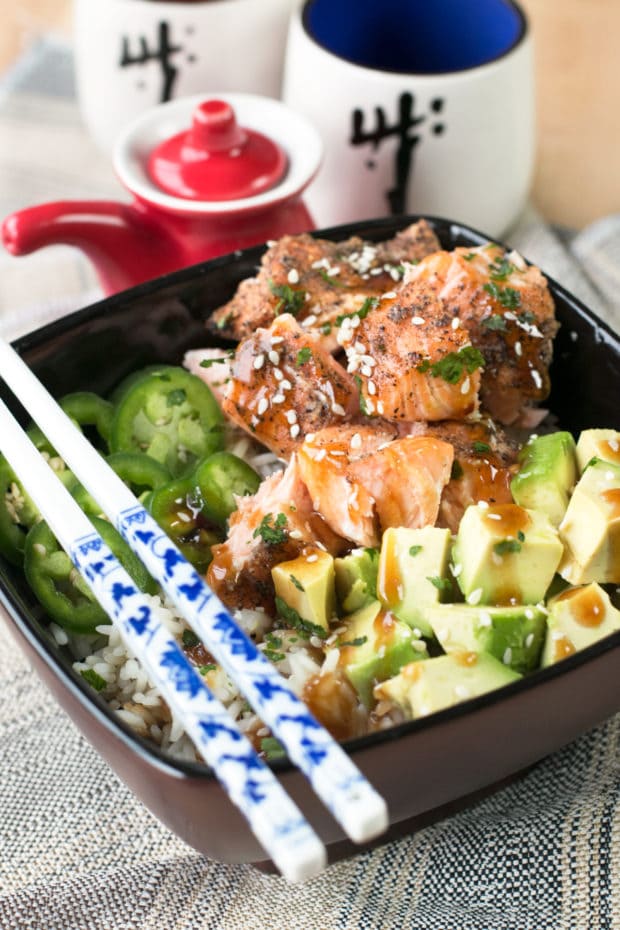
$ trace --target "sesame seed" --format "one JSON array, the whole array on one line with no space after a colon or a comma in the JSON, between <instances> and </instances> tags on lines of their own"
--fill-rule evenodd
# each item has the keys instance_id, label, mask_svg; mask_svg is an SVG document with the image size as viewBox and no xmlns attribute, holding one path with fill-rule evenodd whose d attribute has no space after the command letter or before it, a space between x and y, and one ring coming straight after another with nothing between
<instances>
[{"instance_id":1,"label":"sesame seed","mask_svg":"<svg viewBox=\"0 0 620 930\"><path fill-rule=\"evenodd\" d=\"M470 389L471 385L470 378L466 377L463 382L460 389L460 393L464 395L468 393Z\"/></svg>"},{"instance_id":2,"label":"sesame seed","mask_svg":"<svg viewBox=\"0 0 620 930\"><path fill-rule=\"evenodd\" d=\"M494 513L490 513L487 515L487 519L497 520L498 521L502 519L502 518L501 514Z\"/></svg>"},{"instance_id":3,"label":"sesame seed","mask_svg":"<svg viewBox=\"0 0 620 930\"><path fill-rule=\"evenodd\" d=\"M467 699L470 695L470 691L466 686L461 684L454 685L454 693L456 697L462 700Z\"/></svg>"},{"instance_id":4,"label":"sesame seed","mask_svg":"<svg viewBox=\"0 0 620 930\"><path fill-rule=\"evenodd\" d=\"M530 648L533 643L534 639L534 635L533 633L529 633L526 638L525 640L525 644L526 648Z\"/></svg>"},{"instance_id":5,"label":"sesame seed","mask_svg":"<svg viewBox=\"0 0 620 930\"><path fill-rule=\"evenodd\" d=\"M502 660L505 665L510 665L512 660L512 651L511 647L507 647L503 655Z\"/></svg>"},{"instance_id":6,"label":"sesame seed","mask_svg":"<svg viewBox=\"0 0 620 930\"><path fill-rule=\"evenodd\" d=\"M460 321L459 317L454 317L451 322L451 326L454 331L460 327Z\"/></svg>"},{"instance_id":7,"label":"sesame seed","mask_svg":"<svg viewBox=\"0 0 620 930\"><path fill-rule=\"evenodd\" d=\"M289 424L293 424L296 423L297 419L297 415L295 411L293 410L290 410L286 411L285 416Z\"/></svg>"},{"instance_id":8,"label":"sesame seed","mask_svg":"<svg viewBox=\"0 0 620 930\"><path fill-rule=\"evenodd\" d=\"M332 412L340 416L345 416L345 410L343 406L338 403L333 403L331 407Z\"/></svg>"},{"instance_id":9,"label":"sesame seed","mask_svg":"<svg viewBox=\"0 0 620 930\"><path fill-rule=\"evenodd\" d=\"M294 267L288 271L287 279L290 284L295 284L299 282L299 272Z\"/></svg>"},{"instance_id":10,"label":"sesame seed","mask_svg":"<svg viewBox=\"0 0 620 930\"><path fill-rule=\"evenodd\" d=\"M273 396L272 401L275 404L279 404L284 402L285 401L285 397L282 393L277 393L277 394Z\"/></svg>"},{"instance_id":11,"label":"sesame seed","mask_svg":"<svg viewBox=\"0 0 620 930\"><path fill-rule=\"evenodd\" d=\"M362 443L362 439L360 433L355 433L351 439L350 443L351 449L357 449L361 448Z\"/></svg>"},{"instance_id":12,"label":"sesame seed","mask_svg":"<svg viewBox=\"0 0 620 930\"><path fill-rule=\"evenodd\" d=\"M481 611L479 615L478 622L479 627L492 627L492 619L491 614L487 611Z\"/></svg>"},{"instance_id":13,"label":"sesame seed","mask_svg":"<svg viewBox=\"0 0 620 930\"><path fill-rule=\"evenodd\" d=\"M456 578L460 575L463 569L463 567L461 563L456 563L450 567L453 577Z\"/></svg>"},{"instance_id":14,"label":"sesame seed","mask_svg":"<svg viewBox=\"0 0 620 930\"><path fill-rule=\"evenodd\" d=\"M281 390L291 390L292 388L292 384L288 379L284 379L280 382L280 386Z\"/></svg>"},{"instance_id":15,"label":"sesame seed","mask_svg":"<svg viewBox=\"0 0 620 930\"><path fill-rule=\"evenodd\" d=\"M254 370L258 370L262 368L264 364L265 358L264 354L260 353L254 360L253 365Z\"/></svg>"},{"instance_id":16,"label":"sesame seed","mask_svg":"<svg viewBox=\"0 0 620 930\"><path fill-rule=\"evenodd\" d=\"M489 507L489 503L485 500L479 500L477 506L481 509L488 509Z\"/></svg>"},{"instance_id":17,"label":"sesame seed","mask_svg":"<svg viewBox=\"0 0 620 930\"><path fill-rule=\"evenodd\" d=\"M273 373L274 376L276 380L280 382L282 381L284 376L283 375L282 371L278 368L274 368Z\"/></svg>"},{"instance_id":18,"label":"sesame seed","mask_svg":"<svg viewBox=\"0 0 620 930\"><path fill-rule=\"evenodd\" d=\"M383 401L379 400L377 402L377 412L380 416L384 414L384 406Z\"/></svg>"},{"instance_id":19,"label":"sesame seed","mask_svg":"<svg viewBox=\"0 0 620 930\"><path fill-rule=\"evenodd\" d=\"M520 341L516 341L514 346L514 350L516 355L520 357L522 354L522 346Z\"/></svg>"},{"instance_id":20,"label":"sesame seed","mask_svg":"<svg viewBox=\"0 0 620 930\"><path fill-rule=\"evenodd\" d=\"M318 561L318 556L315 552L314 554L308 555L306 559L307 563L312 563Z\"/></svg>"},{"instance_id":21,"label":"sesame seed","mask_svg":"<svg viewBox=\"0 0 620 930\"><path fill-rule=\"evenodd\" d=\"M277 351L272 349L268 354L269 361L274 365L279 365L280 360L280 356Z\"/></svg>"},{"instance_id":22,"label":"sesame seed","mask_svg":"<svg viewBox=\"0 0 620 930\"><path fill-rule=\"evenodd\" d=\"M527 608L524 613L525 613L525 617L529 620L533 620L535 615L533 610L531 608Z\"/></svg>"},{"instance_id":23,"label":"sesame seed","mask_svg":"<svg viewBox=\"0 0 620 930\"><path fill-rule=\"evenodd\" d=\"M368 378L372 377L372 370L369 366L365 365L361 365L360 370L361 374Z\"/></svg>"},{"instance_id":24,"label":"sesame seed","mask_svg":"<svg viewBox=\"0 0 620 930\"><path fill-rule=\"evenodd\" d=\"M284 341L284 337L280 336L275 336L271 338L271 346L276 345L281 343Z\"/></svg>"},{"instance_id":25,"label":"sesame seed","mask_svg":"<svg viewBox=\"0 0 620 930\"><path fill-rule=\"evenodd\" d=\"M375 395L376 393L376 386L374 382L375 381L369 380L367 386L368 393L371 395Z\"/></svg>"},{"instance_id":26,"label":"sesame seed","mask_svg":"<svg viewBox=\"0 0 620 930\"><path fill-rule=\"evenodd\" d=\"M298 540L302 538L302 534L300 530L296 529L289 531L289 537L293 539Z\"/></svg>"},{"instance_id":27,"label":"sesame seed","mask_svg":"<svg viewBox=\"0 0 620 930\"><path fill-rule=\"evenodd\" d=\"M571 341L576 342L578 339L578 333L574 331L570 331L570 333L569 333Z\"/></svg>"},{"instance_id":28,"label":"sesame seed","mask_svg":"<svg viewBox=\"0 0 620 930\"><path fill-rule=\"evenodd\" d=\"M260 400L257 407L257 412L260 417L267 411L269 405L267 399L263 397Z\"/></svg>"},{"instance_id":29,"label":"sesame seed","mask_svg":"<svg viewBox=\"0 0 620 930\"><path fill-rule=\"evenodd\" d=\"M308 442L312 442L315 438L315 434L313 433L308 433L306 436L306 441Z\"/></svg>"},{"instance_id":30,"label":"sesame seed","mask_svg":"<svg viewBox=\"0 0 620 930\"><path fill-rule=\"evenodd\" d=\"M541 375L538 371L533 369L531 372L531 376L537 389L541 389L543 383Z\"/></svg>"},{"instance_id":31,"label":"sesame seed","mask_svg":"<svg viewBox=\"0 0 620 930\"><path fill-rule=\"evenodd\" d=\"M298 423L294 423L290 428L290 432L291 438L296 439L300 432L300 427Z\"/></svg>"},{"instance_id":32,"label":"sesame seed","mask_svg":"<svg viewBox=\"0 0 620 930\"><path fill-rule=\"evenodd\" d=\"M302 327L309 327L315 324L317 320L316 315L310 313L302 322Z\"/></svg>"},{"instance_id":33,"label":"sesame seed","mask_svg":"<svg viewBox=\"0 0 620 930\"><path fill-rule=\"evenodd\" d=\"M370 398L366 398L365 403L367 413L370 415L374 413L375 407L373 402Z\"/></svg>"},{"instance_id":34,"label":"sesame seed","mask_svg":"<svg viewBox=\"0 0 620 930\"><path fill-rule=\"evenodd\" d=\"M473 606L477 605L480 601L482 597L483 593L483 589L479 587L473 590L466 598L467 603Z\"/></svg>"},{"instance_id":35,"label":"sesame seed","mask_svg":"<svg viewBox=\"0 0 620 930\"><path fill-rule=\"evenodd\" d=\"M417 316L413 316L411 320L412 324L417 326L426 324L425 323L425 319L421 317Z\"/></svg>"},{"instance_id":36,"label":"sesame seed","mask_svg":"<svg viewBox=\"0 0 620 930\"><path fill-rule=\"evenodd\" d=\"M381 295L381 299L392 299L396 297L397 295L395 291L388 291Z\"/></svg>"}]
</instances>

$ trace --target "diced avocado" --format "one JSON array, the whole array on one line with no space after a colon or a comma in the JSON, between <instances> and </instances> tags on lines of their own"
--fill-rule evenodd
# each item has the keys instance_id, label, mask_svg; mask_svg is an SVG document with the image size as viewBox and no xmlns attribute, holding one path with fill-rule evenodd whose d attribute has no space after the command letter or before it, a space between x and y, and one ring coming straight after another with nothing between
<instances>
[{"instance_id":1,"label":"diced avocado","mask_svg":"<svg viewBox=\"0 0 620 930\"><path fill-rule=\"evenodd\" d=\"M547 515L554 526L558 526L567 508L570 493L577 479L576 445L572 436L569 432L557 432L532 438L523 448L519 457L520 469L511 482L511 492L516 503L524 508L541 511Z\"/></svg>"},{"instance_id":2,"label":"diced avocado","mask_svg":"<svg viewBox=\"0 0 620 930\"><path fill-rule=\"evenodd\" d=\"M432 636L432 631L425 617L424 607L438 604L453 587L447 576L451 542L450 530L430 526L419 529L391 528L386 530L382 539L377 582L377 593L381 603L402 620L425 636Z\"/></svg>"},{"instance_id":3,"label":"diced avocado","mask_svg":"<svg viewBox=\"0 0 620 930\"><path fill-rule=\"evenodd\" d=\"M612 605L608 595L598 584L594 583L580 587L571 587L548 602L548 630L541 661L543 667L554 663L587 647L602 638L620 629L620 612Z\"/></svg>"},{"instance_id":4,"label":"diced avocado","mask_svg":"<svg viewBox=\"0 0 620 930\"><path fill-rule=\"evenodd\" d=\"M583 472L590 461L595 457L620 466L620 432L612 429L590 429L581 432L576 447L577 460L579 471Z\"/></svg>"},{"instance_id":5,"label":"diced avocado","mask_svg":"<svg viewBox=\"0 0 620 930\"><path fill-rule=\"evenodd\" d=\"M500 607L475 607L459 604L448 604L427 608L426 615L437 639L446 653L468 651L489 653L516 671L523 673L535 669L538 665L546 631L546 613L534 605Z\"/></svg>"},{"instance_id":6,"label":"diced avocado","mask_svg":"<svg viewBox=\"0 0 620 930\"><path fill-rule=\"evenodd\" d=\"M369 548L359 548L352 550L347 556L336 558L334 563L336 591L338 602L344 614L351 614L376 599L376 584L379 554L378 550Z\"/></svg>"},{"instance_id":7,"label":"diced avocado","mask_svg":"<svg viewBox=\"0 0 620 930\"><path fill-rule=\"evenodd\" d=\"M339 649L338 664L343 670L364 704L370 708L372 704L372 690L376 682L396 675L403 665L425 658L428 654L425 643L417 638L407 625L399 621L377 601L373 601L343 621L346 628L340 635L333 648ZM328 658L330 650L326 649Z\"/></svg>"},{"instance_id":8,"label":"diced avocado","mask_svg":"<svg viewBox=\"0 0 620 930\"><path fill-rule=\"evenodd\" d=\"M563 548L557 532L545 514L523 508L515 504L503 504L484 507L479 504L468 506L461 521L453 551L454 571L460 588L469 604L473 606L480 604L534 604L543 599L562 557Z\"/></svg>"},{"instance_id":9,"label":"diced avocado","mask_svg":"<svg viewBox=\"0 0 620 930\"><path fill-rule=\"evenodd\" d=\"M308 549L296 559L280 563L272 568L272 577L275 587L276 597L280 599L299 616L300 620L308 629L317 628L327 632L331 618L335 615L335 590L333 557L325 551L318 549Z\"/></svg>"},{"instance_id":10,"label":"diced avocado","mask_svg":"<svg viewBox=\"0 0 620 930\"><path fill-rule=\"evenodd\" d=\"M595 459L585 470L575 488L559 530L565 549L564 556L558 569L563 578L572 584L578 585L594 581L601 583L620 583L620 466Z\"/></svg>"},{"instance_id":11,"label":"diced avocado","mask_svg":"<svg viewBox=\"0 0 620 930\"><path fill-rule=\"evenodd\" d=\"M397 676L376 686L373 693L377 700L390 700L397 704L408 718L423 717L518 680L522 676L489 654L462 651L406 665Z\"/></svg>"}]
</instances>

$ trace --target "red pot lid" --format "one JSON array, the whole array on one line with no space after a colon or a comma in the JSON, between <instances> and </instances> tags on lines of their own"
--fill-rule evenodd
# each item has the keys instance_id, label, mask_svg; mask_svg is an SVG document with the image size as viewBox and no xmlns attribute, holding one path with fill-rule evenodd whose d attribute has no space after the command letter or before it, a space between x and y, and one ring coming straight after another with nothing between
<instances>
[{"instance_id":1,"label":"red pot lid","mask_svg":"<svg viewBox=\"0 0 620 930\"><path fill-rule=\"evenodd\" d=\"M158 145L149 156L148 171L150 178L164 191L175 196L193 200L212 201L235 200L254 196L267 190L281 180L287 169L287 159L281 148L261 133L238 126L232 106L221 100L209 100L200 104L194 112L191 129L180 133Z\"/></svg>"}]
</instances>

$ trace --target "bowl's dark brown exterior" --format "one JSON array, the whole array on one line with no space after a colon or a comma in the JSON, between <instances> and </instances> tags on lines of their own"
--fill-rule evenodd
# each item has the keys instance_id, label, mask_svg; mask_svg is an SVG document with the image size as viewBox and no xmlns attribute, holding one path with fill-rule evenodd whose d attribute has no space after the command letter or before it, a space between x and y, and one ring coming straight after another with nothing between
<instances>
[{"instance_id":1,"label":"bowl's dark brown exterior","mask_svg":"<svg viewBox=\"0 0 620 930\"><path fill-rule=\"evenodd\" d=\"M462 799L479 794L561 747L620 708L620 633L567 660L503 689L422 720L349 743L352 757L389 803L392 837L447 813ZM127 373L152 362L179 362L185 349L207 344L204 321L211 311L229 298L239 281L255 272L262 250L256 248L175 273L112 297L20 339L15 345L55 395L84 388L106 393ZM208 771L197 765L174 762L123 726L84 681L72 672L68 658L49 639L40 623L40 614L19 572L0 562L0 599L22 648L57 700L136 795L167 825L192 846L212 858L236 862L259 862L265 858L260 846ZM575 298L551 281L561 328L556 340L551 407L562 426L576 432L590 426L619 427L620 340ZM355 851L296 770L283 763L275 766L283 782L329 846L332 860ZM373 240L387 238L413 218L393 218L325 231L326 237L338 239L354 234ZM481 233L439 218L431 221L444 247L478 244L486 240ZM2 397L19 412L9 395Z\"/></svg>"}]
</instances>

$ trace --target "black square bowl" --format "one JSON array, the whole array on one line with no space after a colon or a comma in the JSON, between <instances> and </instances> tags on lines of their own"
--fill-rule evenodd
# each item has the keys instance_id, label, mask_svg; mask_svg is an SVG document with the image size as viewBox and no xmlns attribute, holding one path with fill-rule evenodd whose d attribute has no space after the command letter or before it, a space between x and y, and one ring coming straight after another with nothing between
<instances>
[{"instance_id":1,"label":"black square bowl","mask_svg":"<svg viewBox=\"0 0 620 930\"><path fill-rule=\"evenodd\" d=\"M415 830L498 786L620 709L620 636L619 632L557 664L506 687L428 717L349 742L346 749L389 804L390 828L381 841ZM110 297L17 340L16 348L55 396L86 388L105 394L129 372L154 362L179 363L185 350L210 344L203 322L214 309L229 299L240 281L255 273L263 249L254 248L183 270ZM44 620L20 572L0 561L0 601L19 644L56 699L126 784L164 823L198 851L221 861L262 863L265 854L244 821L205 766L171 760L155 746L136 736L71 668L71 660L45 633ZM561 327L555 342L550 407L562 427L576 433L587 427L620 427L620 341L605 324L559 285L549 280ZM331 861L356 851L295 769L285 761L273 763L279 778L325 841ZM370 240L387 239L415 217L367 222L320 232L327 238L340 239L356 234ZM482 244L487 237L458 223L437 219L430 221L445 249ZM19 407L3 387L2 398L19 413Z\"/></svg>"}]
</instances>

